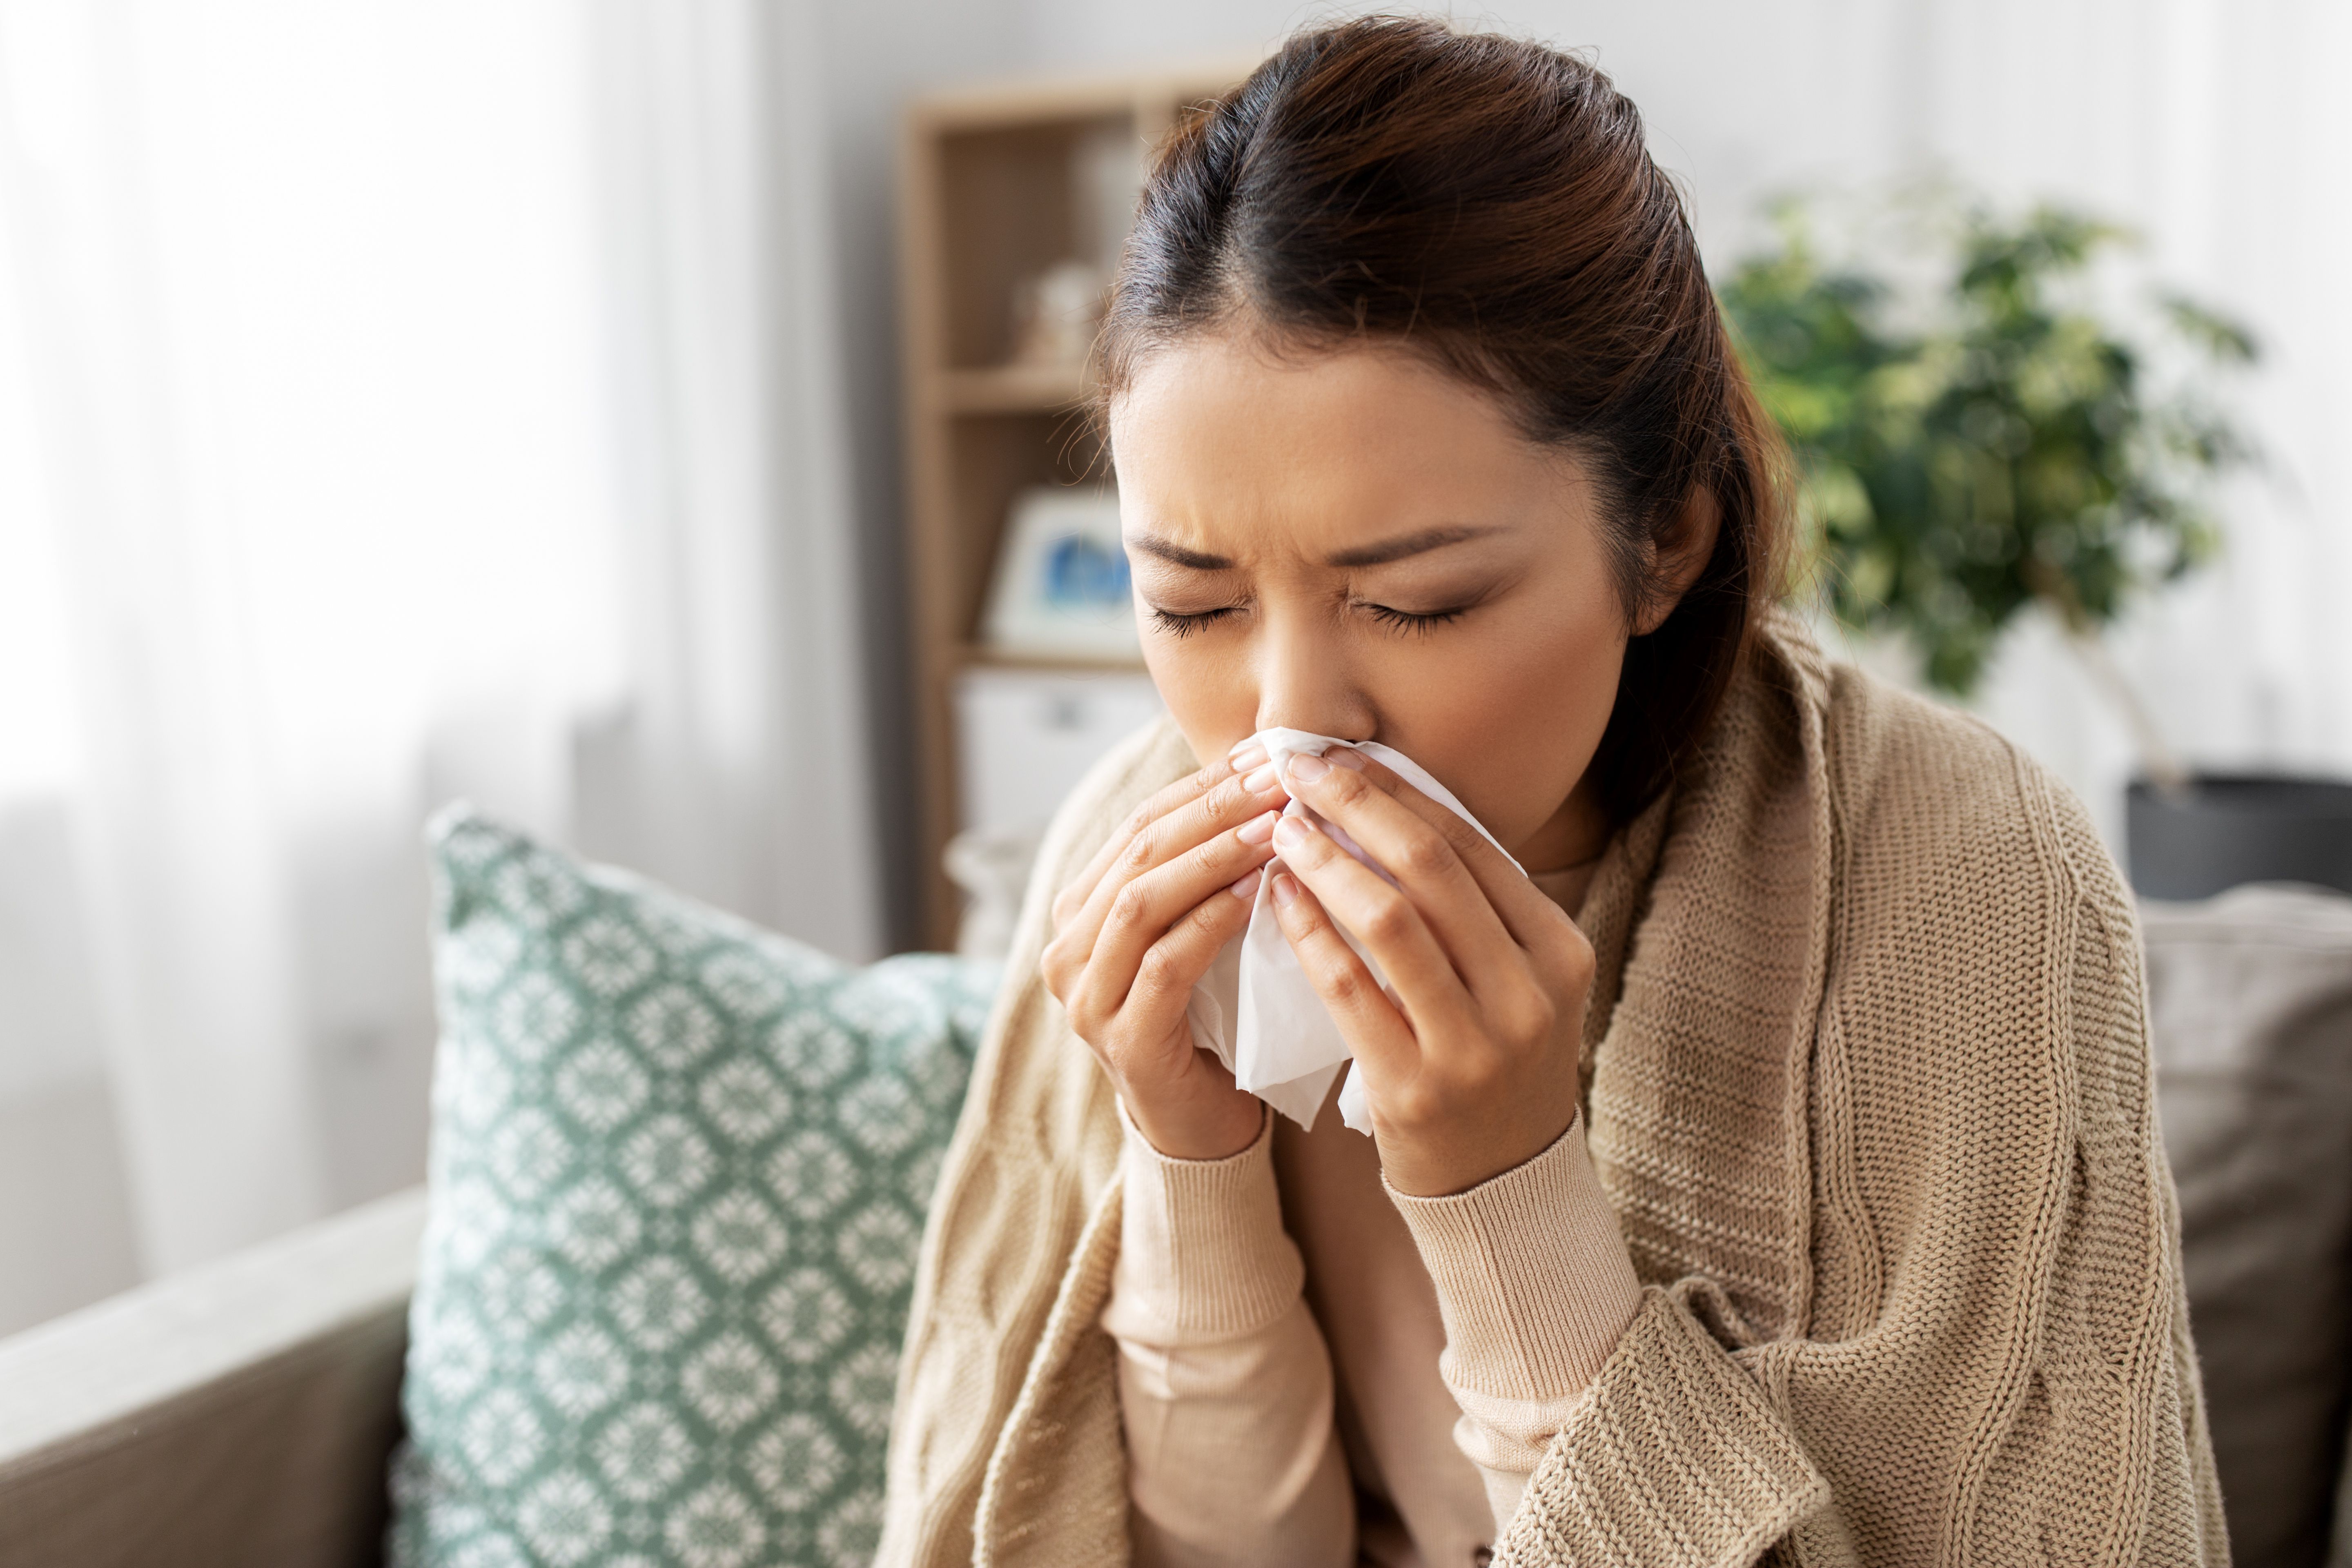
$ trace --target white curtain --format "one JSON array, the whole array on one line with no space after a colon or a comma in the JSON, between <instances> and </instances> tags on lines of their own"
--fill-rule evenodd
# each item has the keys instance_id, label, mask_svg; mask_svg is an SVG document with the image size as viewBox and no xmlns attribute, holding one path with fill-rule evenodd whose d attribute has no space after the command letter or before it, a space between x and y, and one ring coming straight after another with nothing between
<instances>
[{"instance_id":1,"label":"white curtain","mask_svg":"<svg viewBox=\"0 0 2352 1568\"><path fill-rule=\"evenodd\" d=\"M614 272L612 379L621 399L613 435L625 515L630 699L583 741L579 829L589 850L652 869L678 886L839 951L870 955L882 938L881 892L855 687L856 616L829 249L820 226L825 204L820 77L803 6L743 0L593 0L597 121L606 196L599 247Z\"/></svg>"},{"instance_id":2,"label":"white curtain","mask_svg":"<svg viewBox=\"0 0 2352 1568\"><path fill-rule=\"evenodd\" d=\"M792 10L743 0L519 0L489 7L443 0L0 0L0 608L32 606L0 650L26 656L0 675L0 796L56 802L73 836L54 889L10 888L8 902L79 927L96 1015L144 1268L179 1268L419 1174L430 1037L419 824L453 793L856 958L882 942L860 721L835 348L805 215L822 200L814 75L783 32ZM0 971L0 1101L57 1007ZM0 1194L0 1250L17 1239Z\"/></svg>"}]
</instances>

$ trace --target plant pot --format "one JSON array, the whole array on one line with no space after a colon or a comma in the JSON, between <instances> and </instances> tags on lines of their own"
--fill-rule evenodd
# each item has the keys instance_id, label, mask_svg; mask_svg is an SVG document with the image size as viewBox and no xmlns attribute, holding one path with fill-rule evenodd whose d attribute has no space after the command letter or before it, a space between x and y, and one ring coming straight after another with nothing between
<instances>
[{"instance_id":1,"label":"plant pot","mask_svg":"<svg viewBox=\"0 0 2352 1568\"><path fill-rule=\"evenodd\" d=\"M2257 774L2199 774L2185 797L2168 798L2144 780L2127 787L2127 852L2131 882L2142 897L2168 900L2201 900L2250 881L2286 881L2323 886L2352 894L2352 782Z\"/></svg>"}]
</instances>

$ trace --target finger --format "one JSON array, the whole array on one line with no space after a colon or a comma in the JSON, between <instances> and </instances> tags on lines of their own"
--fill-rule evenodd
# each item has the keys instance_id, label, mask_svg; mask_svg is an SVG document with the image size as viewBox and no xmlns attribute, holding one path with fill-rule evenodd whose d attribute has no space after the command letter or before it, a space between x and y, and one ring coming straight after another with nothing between
<instances>
[{"instance_id":1,"label":"finger","mask_svg":"<svg viewBox=\"0 0 2352 1568\"><path fill-rule=\"evenodd\" d=\"M1065 1005L1074 1027L1091 1039L1100 1037L1129 1016L1139 987L1159 994L1159 988L1172 983L1171 973L1160 969L1146 974L1147 964L1165 965L1171 955L1151 959L1152 949L1187 925L1221 931L1220 945L1245 927L1263 868L1252 868L1223 887L1213 889L1188 907L1178 909L1140 944L1105 952L1099 946L1070 979ZM1177 943L1176 954L1191 954L1191 936ZM1215 955L1213 947L1201 962L1202 973ZM1121 1026L1114 1031L1126 1036L1133 1031Z\"/></svg>"},{"instance_id":2,"label":"finger","mask_svg":"<svg viewBox=\"0 0 2352 1568\"><path fill-rule=\"evenodd\" d=\"M1223 890L1202 900L1178 921L1142 954L1122 1013L1129 1037L1157 1040L1168 1037L1190 1006L1192 993L1223 947L1243 931L1250 917L1260 871L1254 869L1234 886L1229 895Z\"/></svg>"},{"instance_id":3,"label":"finger","mask_svg":"<svg viewBox=\"0 0 2352 1568\"><path fill-rule=\"evenodd\" d=\"M1420 1047L1412 1027L1342 936L1316 894L1302 885L1285 866L1277 865L1265 873L1273 879L1271 896L1278 921L1305 973L1375 1084L1395 1081L1417 1069Z\"/></svg>"},{"instance_id":4,"label":"finger","mask_svg":"<svg viewBox=\"0 0 2352 1568\"><path fill-rule=\"evenodd\" d=\"M1566 917L1560 908L1533 885L1525 873L1468 819L1426 794L1388 766L1352 749L1335 748L1325 755L1337 762L1361 763L1353 771L1442 836L1486 897L1486 902L1519 946L1533 951L1553 938Z\"/></svg>"},{"instance_id":5,"label":"finger","mask_svg":"<svg viewBox=\"0 0 2352 1568\"><path fill-rule=\"evenodd\" d=\"M1126 883L1110 900L1093 940L1087 968L1100 973L1107 983L1123 984L1132 980L1146 951L1203 900L1214 900L1272 858L1276 814L1268 811L1215 837Z\"/></svg>"},{"instance_id":6,"label":"finger","mask_svg":"<svg viewBox=\"0 0 2352 1568\"><path fill-rule=\"evenodd\" d=\"M1336 749L1325 758L1293 757L1287 781L1291 793L1345 832L1397 883L1423 917L1474 996L1491 996L1525 981L1529 972L1528 957L1445 830L1412 809L1385 785L1427 799L1388 769L1378 784L1368 774L1370 760L1349 749ZM1485 840L1454 813L1436 808L1483 846Z\"/></svg>"},{"instance_id":7,"label":"finger","mask_svg":"<svg viewBox=\"0 0 2352 1568\"><path fill-rule=\"evenodd\" d=\"M1090 952L1118 899L1129 883L1224 833L1229 833L1287 800L1276 772L1269 766L1246 774L1224 778L1189 801L1181 801L1159 816L1133 823L1133 827L1081 906L1064 923L1062 931L1083 952Z\"/></svg>"},{"instance_id":8,"label":"finger","mask_svg":"<svg viewBox=\"0 0 2352 1568\"><path fill-rule=\"evenodd\" d=\"M1462 1019L1469 1002L1460 976L1412 900L1340 848L1336 841L1301 816L1285 816L1276 826L1275 843L1284 867L1314 893L1322 910L1357 938L1379 963L1414 1026L1423 1032Z\"/></svg>"},{"instance_id":9,"label":"finger","mask_svg":"<svg viewBox=\"0 0 2352 1568\"><path fill-rule=\"evenodd\" d=\"M1071 878L1057 894L1051 912L1057 929L1083 906L1114 860L1134 836L1161 816L1198 798L1235 773L1230 758L1222 758L1170 784L1131 810L1076 875Z\"/></svg>"},{"instance_id":10,"label":"finger","mask_svg":"<svg viewBox=\"0 0 2352 1568\"><path fill-rule=\"evenodd\" d=\"M1128 840L1155 820L1192 802L1229 777L1249 774L1263 767L1267 760L1264 746L1247 736L1219 759L1166 787L1133 809L1057 897L1054 916L1057 924L1066 917L1062 900L1076 892L1067 906L1071 910L1080 906Z\"/></svg>"}]
</instances>

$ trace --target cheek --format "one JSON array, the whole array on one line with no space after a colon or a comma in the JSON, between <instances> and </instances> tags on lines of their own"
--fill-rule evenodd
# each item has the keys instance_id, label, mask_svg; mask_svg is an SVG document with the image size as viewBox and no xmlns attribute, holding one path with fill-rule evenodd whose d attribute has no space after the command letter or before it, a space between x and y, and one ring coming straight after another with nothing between
<instances>
[{"instance_id":1,"label":"cheek","mask_svg":"<svg viewBox=\"0 0 2352 1568\"><path fill-rule=\"evenodd\" d=\"M1247 662L1223 645L1233 640L1198 635L1181 640L1157 636L1146 629L1145 659L1147 668L1171 714L1203 766L1224 755L1238 742L1255 731L1257 697Z\"/></svg>"},{"instance_id":2,"label":"cheek","mask_svg":"<svg viewBox=\"0 0 2352 1568\"><path fill-rule=\"evenodd\" d=\"M1424 657L1401 687L1412 694L1383 709L1401 747L1445 782L1504 844L1520 843L1549 821L1580 779L1598 748L1614 703L1627 640L1614 609L1511 626L1442 661Z\"/></svg>"}]
</instances>

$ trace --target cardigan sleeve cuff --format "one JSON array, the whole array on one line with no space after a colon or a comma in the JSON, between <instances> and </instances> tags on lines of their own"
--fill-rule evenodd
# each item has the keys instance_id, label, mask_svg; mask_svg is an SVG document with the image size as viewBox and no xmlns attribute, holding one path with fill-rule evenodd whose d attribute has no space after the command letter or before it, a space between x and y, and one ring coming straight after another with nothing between
<instances>
[{"instance_id":1,"label":"cardigan sleeve cuff","mask_svg":"<svg viewBox=\"0 0 2352 1568\"><path fill-rule=\"evenodd\" d=\"M1390 1189L1434 1283L1446 1333L1444 1378L1460 1398L1551 1404L1574 1396L1593 1382L1639 1307L1642 1295L1612 1211L1591 1166L1580 1118L1542 1154L1461 1194L1417 1198Z\"/></svg>"},{"instance_id":2,"label":"cardigan sleeve cuff","mask_svg":"<svg viewBox=\"0 0 2352 1568\"><path fill-rule=\"evenodd\" d=\"M1120 1250L1103 1327L1124 1342L1171 1348L1223 1342L1265 1330L1301 1298L1305 1270L1299 1252L1284 1229L1271 1154L1272 1117L1265 1117L1258 1138L1246 1149L1223 1160L1179 1160L1160 1153L1138 1130L1121 1104L1123 1208Z\"/></svg>"},{"instance_id":3,"label":"cardigan sleeve cuff","mask_svg":"<svg viewBox=\"0 0 2352 1568\"><path fill-rule=\"evenodd\" d=\"M1710 1336L1675 1289L1652 1288L1593 1385L1580 1401L1536 1468L1498 1555L1523 1563L1638 1563L1665 1568L1721 1568L1751 1563L1832 1500L1831 1489L1748 1370Z\"/></svg>"}]
</instances>

